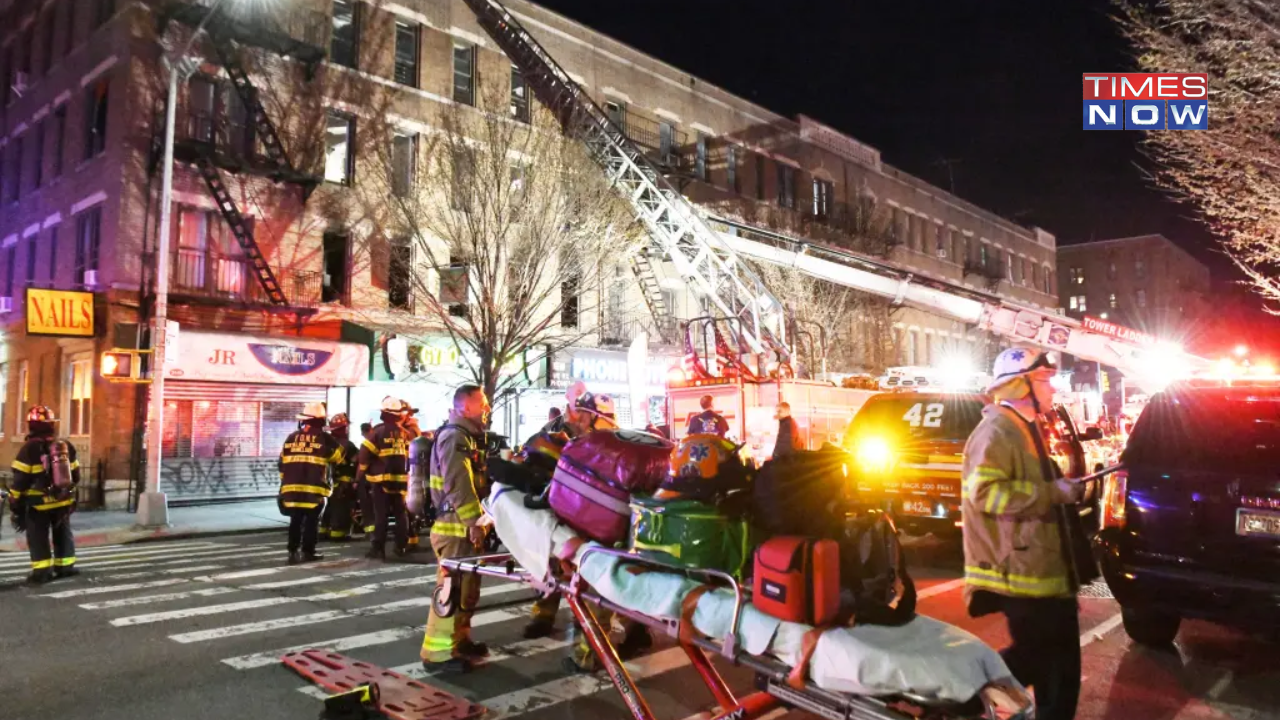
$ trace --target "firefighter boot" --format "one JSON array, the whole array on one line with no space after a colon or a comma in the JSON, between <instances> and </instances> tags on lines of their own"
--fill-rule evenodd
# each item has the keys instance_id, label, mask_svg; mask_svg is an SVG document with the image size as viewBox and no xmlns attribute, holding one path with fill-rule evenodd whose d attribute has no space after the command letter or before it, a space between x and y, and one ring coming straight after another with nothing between
<instances>
[{"instance_id":1,"label":"firefighter boot","mask_svg":"<svg viewBox=\"0 0 1280 720\"><path fill-rule=\"evenodd\" d=\"M56 567L54 570L54 575L57 579L72 577L76 576L80 574L80 570L73 565L72 566Z\"/></svg>"},{"instance_id":2,"label":"firefighter boot","mask_svg":"<svg viewBox=\"0 0 1280 720\"><path fill-rule=\"evenodd\" d=\"M322 560L324 558L324 554L313 551L308 552L304 552L302 556L303 562L314 562Z\"/></svg>"},{"instance_id":3,"label":"firefighter boot","mask_svg":"<svg viewBox=\"0 0 1280 720\"><path fill-rule=\"evenodd\" d=\"M440 662L422 661L422 665L428 674L437 675L457 675L469 673L473 667L473 663L470 659L460 656L456 656Z\"/></svg>"},{"instance_id":4,"label":"firefighter boot","mask_svg":"<svg viewBox=\"0 0 1280 720\"><path fill-rule=\"evenodd\" d=\"M301 555L299 551L295 550L290 550L288 556L287 565L298 565L301 561Z\"/></svg>"},{"instance_id":5,"label":"firefighter boot","mask_svg":"<svg viewBox=\"0 0 1280 720\"><path fill-rule=\"evenodd\" d=\"M550 636L554 631L554 619L534 618L523 628L523 637L526 639L537 639Z\"/></svg>"},{"instance_id":6,"label":"firefighter boot","mask_svg":"<svg viewBox=\"0 0 1280 720\"><path fill-rule=\"evenodd\" d=\"M368 559L386 561L385 547L380 545L373 545L365 556Z\"/></svg>"},{"instance_id":7,"label":"firefighter boot","mask_svg":"<svg viewBox=\"0 0 1280 720\"><path fill-rule=\"evenodd\" d=\"M473 659L487 657L489 654L489 649L486 643L473 641L469 638L458 642L456 648L456 652L460 655L464 657Z\"/></svg>"},{"instance_id":8,"label":"firefighter boot","mask_svg":"<svg viewBox=\"0 0 1280 720\"><path fill-rule=\"evenodd\" d=\"M28 576L25 581L27 585L37 586L45 584L50 582L54 579L52 571L48 569L42 569L40 570L33 570Z\"/></svg>"},{"instance_id":9,"label":"firefighter boot","mask_svg":"<svg viewBox=\"0 0 1280 720\"><path fill-rule=\"evenodd\" d=\"M616 648L619 658L625 661L634 658L643 652L651 648L653 643L652 638L646 626L637 623L627 625L625 637L622 642L618 644Z\"/></svg>"}]
</instances>

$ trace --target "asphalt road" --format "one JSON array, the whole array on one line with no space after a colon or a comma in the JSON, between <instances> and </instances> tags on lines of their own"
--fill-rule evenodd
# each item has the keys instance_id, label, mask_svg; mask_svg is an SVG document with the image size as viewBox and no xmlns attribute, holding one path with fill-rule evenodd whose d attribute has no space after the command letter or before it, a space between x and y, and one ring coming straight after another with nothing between
<instances>
[{"instance_id":1,"label":"asphalt road","mask_svg":"<svg viewBox=\"0 0 1280 720\"><path fill-rule=\"evenodd\" d=\"M17 585L27 566L23 554L0 554L0 718L7 720L120 720L316 718L323 694L277 661L283 651L328 646L366 662L423 676L416 659L435 569L429 555L414 556L414 563L374 563L361 558L365 545L327 546L325 563L285 567L282 533L220 539L160 542L82 550L78 555L85 575L34 589ZM1280 647L1200 623L1187 623L1175 650L1157 652L1133 646L1119 625L1118 607L1101 586L1080 600L1085 662L1081 720L1194 720L1214 718L1280 718ZM567 675L559 664L573 639L569 631L535 642L519 637L531 593L512 585L488 584L473 635L490 643L495 657L475 673L457 679L425 678L428 683L487 705L492 717L528 720L626 718L622 705L604 677ZM924 613L962 626L998 648L1008 641L1001 617L969 619L961 603L958 552L932 539L913 545L911 555ZM630 664L658 718L680 720L712 706L712 700L680 651L661 638L653 651ZM743 690L751 685L750 674L733 667L721 667L730 683ZM797 720L812 716L782 711L770 717Z\"/></svg>"}]
</instances>

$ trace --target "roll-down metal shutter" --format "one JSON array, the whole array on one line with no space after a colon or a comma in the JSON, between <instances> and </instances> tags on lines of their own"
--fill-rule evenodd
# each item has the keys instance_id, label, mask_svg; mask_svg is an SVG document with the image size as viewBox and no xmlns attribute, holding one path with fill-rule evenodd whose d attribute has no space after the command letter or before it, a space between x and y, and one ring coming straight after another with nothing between
<instances>
[{"instance_id":1,"label":"roll-down metal shutter","mask_svg":"<svg viewBox=\"0 0 1280 720\"><path fill-rule=\"evenodd\" d=\"M325 387L220 383L171 380L165 383L164 454L161 469L161 489L173 504L193 504L241 499L275 497L279 482L277 460L285 437L297 427L296 416L307 402L324 402L327 392Z\"/></svg>"}]
</instances>

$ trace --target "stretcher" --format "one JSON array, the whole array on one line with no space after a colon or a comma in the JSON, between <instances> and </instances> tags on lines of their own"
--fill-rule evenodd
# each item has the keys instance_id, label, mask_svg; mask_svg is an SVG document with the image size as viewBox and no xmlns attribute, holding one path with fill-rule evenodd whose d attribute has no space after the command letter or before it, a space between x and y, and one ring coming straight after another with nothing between
<instances>
[{"instance_id":1,"label":"stretcher","mask_svg":"<svg viewBox=\"0 0 1280 720\"><path fill-rule=\"evenodd\" d=\"M718 709L703 716L710 720L751 720L781 707L799 709L830 720L966 720L970 718L1032 720L1034 713L1030 696L1009 674L998 655L967 633L922 616L900 629L871 626L829 630L817 641L818 655L809 646L798 652L809 626L768 620L750 604L749 591L730 575L717 571L670 565L573 537L545 511L525 510L520 492L510 492L505 502L495 500L503 488L484 503L508 552L440 561L447 577L436 589L433 601L437 612L447 616L456 609L460 576L470 574L527 585L546 595L559 591L634 720L656 720L651 709L626 669L592 608L597 606L674 638L716 701ZM746 695L733 692L710 660L717 655L756 674L756 688ZM947 682L945 659L948 655L960 658L951 665L974 665L954 674L962 681ZM860 664L873 670L851 678L847 669ZM969 645L969 656L957 647Z\"/></svg>"}]
</instances>

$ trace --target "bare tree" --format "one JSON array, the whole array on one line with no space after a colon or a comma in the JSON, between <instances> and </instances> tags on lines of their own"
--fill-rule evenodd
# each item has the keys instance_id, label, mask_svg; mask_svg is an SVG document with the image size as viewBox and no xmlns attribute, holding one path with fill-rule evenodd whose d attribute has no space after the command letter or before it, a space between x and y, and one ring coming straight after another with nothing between
<instances>
[{"instance_id":1,"label":"bare tree","mask_svg":"<svg viewBox=\"0 0 1280 720\"><path fill-rule=\"evenodd\" d=\"M1221 236L1227 254L1246 275L1255 291L1270 303L1269 312L1280 314L1280 126L1280 6L1266 0L1116 0L1120 25L1135 47L1141 69L1154 72L1196 72L1209 74L1210 126L1207 131L1146 133L1143 148L1155 162L1154 180L1158 185L1195 206Z\"/></svg>"},{"instance_id":2,"label":"bare tree","mask_svg":"<svg viewBox=\"0 0 1280 720\"><path fill-rule=\"evenodd\" d=\"M390 304L404 308L410 334L445 331L459 349L471 378L494 398L518 382L523 371L596 331L590 320L607 292L604 279L641 247L641 235L629 209L579 143L561 133L542 112L535 112L533 125L518 121L506 115L456 104L443 111L438 125L416 136L419 148L391 121L379 136L365 128L369 146L381 158L379 177L364 179L360 193L367 254L375 272L384 268ZM500 97L482 97L481 109L506 106L505 87Z\"/></svg>"}]
</instances>

